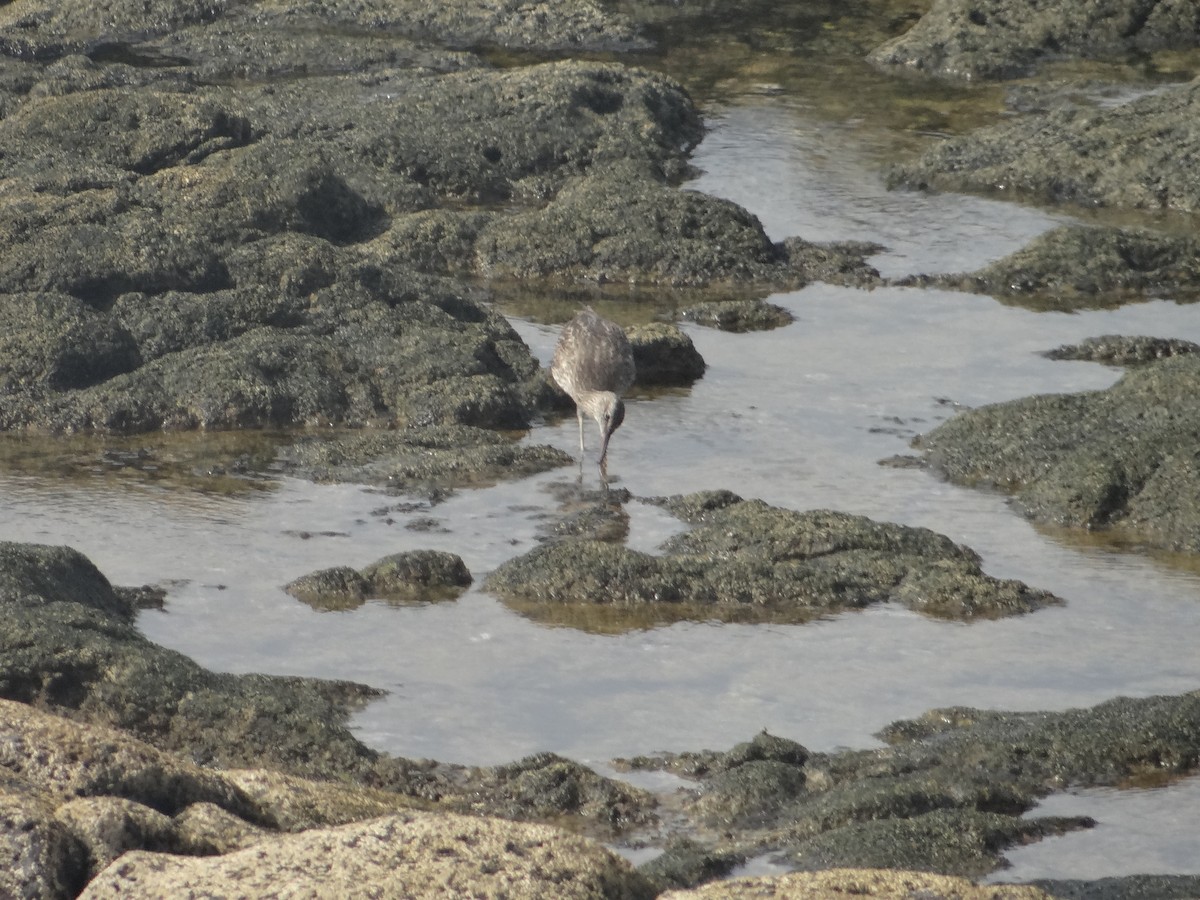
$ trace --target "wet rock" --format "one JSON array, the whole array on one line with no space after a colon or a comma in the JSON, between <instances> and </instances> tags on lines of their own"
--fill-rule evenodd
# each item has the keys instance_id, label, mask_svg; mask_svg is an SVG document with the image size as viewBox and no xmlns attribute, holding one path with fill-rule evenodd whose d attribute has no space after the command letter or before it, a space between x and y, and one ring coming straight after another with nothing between
<instances>
[{"instance_id":1,"label":"wet rock","mask_svg":"<svg viewBox=\"0 0 1200 900\"><path fill-rule=\"evenodd\" d=\"M410 812L332 829L313 830L214 858L192 859L136 851L125 856L88 885L83 898L127 897L132 893L171 897L185 892L220 893L236 882L239 891L254 896L287 884L301 893L346 896L376 891L382 895L421 898L444 897L446 892L488 896L518 890L522 897L562 900L650 898L656 894L651 885L614 854L586 840L543 826L447 815L430 816Z\"/></svg>"},{"instance_id":2,"label":"wet rock","mask_svg":"<svg viewBox=\"0 0 1200 900\"><path fill-rule=\"evenodd\" d=\"M634 383L641 386L689 385L702 377L706 368L706 363L696 349L690 337L676 326L664 323L653 323L629 328L629 338L634 357L636 374Z\"/></svg>"},{"instance_id":3,"label":"wet rock","mask_svg":"<svg viewBox=\"0 0 1200 900\"><path fill-rule=\"evenodd\" d=\"M883 251L885 247L876 243L851 241L828 243L812 243L797 237L790 237L775 245L777 251L800 284L816 281L867 289L879 285L881 281L878 271L867 263L867 258Z\"/></svg>"},{"instance_id":4,"label":"wet rock","mask_svg":"<svg viewBox=\"0 0 1200 900\"><path fill-rule=\"evenodd\" d=\"M615 834L654 822L653 802L646 791L600 776L587 767L552 753L539 753L513 763L474 771L472 790L456 798L448 798L444 805L457 811L499 816L519 820L552 820L561 816L573 816Z\"/></svg>"},{"instance_id":5,"label":"wet rock","mask_svg":"<svg viewBox=\"0 0 1200 900\"><path fill-rule=\"evenodd\" d=\"M322 570L300 577L284 587L285 591L313 607L328 610L356 608L369 597L380 597L395 602L428 602L456 598L473 580L461 558L455 554L441 551L419 550L394 554L379 560L359 571L345 566Z\"/></svg>"},{"instance_id":6,"label":"wet rock","mask_svg":"<svg viewBox=\"0 0 1200 900\"><path fill-rule=\"evenodd\" d=\"M829 871L788 873L784 875L736 878L687 891L673 891L660 895L661 900L734 900L767 897L783 900L819 900L830 897L851 896L881 900L909 900L918 896L924 900L1050 900L1050 895L1033 886L996 884L978 885L967 879L924 872L864 869L838 869Z\"/></svg>"},{"instance_id":7,"label":"wet rock","mask_svg":"<svg viewBox=\"0 0 1200 900\"><path fill-rule=\"evenodd\" d=\"M735 300L731 301L707 301L687 307L679 312L683 320L729 332L741 333L750 331L769 330L785 326L794 321L791 313L779 306L759 300Z\"/></svg>"},{"instance_id":8,"label":"wet rock","mask_svg":"<svg viewBox=\"0 0 1200 900\"><path fill-rule=\"evenodd\" d=\"M1180 339L1138 336L1105 335L1086 339L1076 344L1061 346L1043 353L1048 359L1089 361L1118 366L1138 365L1178 355L1200 353L1200 345Z\"/></svg>"},{"instance_id":9,"label":"wet rock","mask_svg":"<svg viewBox=\"0 0 1200 900\"><path fill-rule=\"evenodd\" d=\"M527 615L555 615L558 605L581 607L597 605L660 617L664 621L688 618L745 621L802 622L824 614L894 600L931 615L967 620L1025 613L1061 600L1014 581L1000 581L982 573L975 553L931 531L889 524L831 511L792 512L757 501L741 501L708 512L699 527L666 541L661 557L606 543L583 540L544 545L499 566L483 585ZM695 503L701 507L714 498L707 494Z\"/></svg>"},{"instance_id":10,"label":"wet rock","mask_svg":"<svg viewBox=\"0 0 1200 900\"><path fill-rule=\"evenodd\" d=\"M1028 74L1040 61L1064 57L1091 58L1174 47L1195 47L1194 8L1187 2L1154 3L1146 7L1117 0L1102 0L1088 4L1064 3L1034 5L1014 0L938 0L909 31L875 49L868 58L877 65L901 67L939 76L966 79L1002 79Z\"/></svg>"},{"instance_id":11,"label":"wet rock","mask_svg":"<svg viewBox=\"0 0 1200 900\"><path fill-rule=\"evenodd\" d=\"M557 514L539 528L540 536L548 540L577 539L581 538L616 543L624 542L629 530L629 516L625 509L632 496L627 490L611 488L598 490L583 490L579 484L564 484L550 486L558 505Z\"/></svg>"},{"instance_id":12,"label":"wet rock","mask_svg":"<svg viewBox=\"0 0 1200 900\"><path fill-rule=\"evenodd\" d=\"M979 877L1002 866L1002 857L996 849L1060 834L1087 823L1050 817L1028 820L974 810L949 812L941 810L909 818L857 823L817 836L789 856L790 861L802 869L818 870L831 868L862 867L898 869L926 869L953 875Z\"/></svg>"},{"instance_id":13,"label":"wet rock","mask_svg":"<svg viewBox=\"0 0 1200 900\"><path fill-rule=\"evenodd\" d=\"M744 863L746 858L737 853L715 851L688 839L680 839L670 842L662 854L638 868L639 873L648 879L660 890L665 891L674 888L687 888L726 876L736 867Z\"/></svg>"},{"instance_id":14,"label":"wet rock","mask_svg":"<svg viewBox=\"0 0 1200 900\"><path fill-rule=\"evenodd\" d=\"M11 603L32 607L42 604L65 603L92 609L126 623L132 623L135 616L135 607L116 590L87 557L70 547L8 542L0 542L0 603Z\"/></svg>"},{"instance_id":15,"label":"wet rock","mask_svg":"<svg viewBox=\"0 0 1200 900\"><path fill-rule=\"evenodd\" d=\"M898 284L911 284L984 293L1008 302L1039 309L1068 310L1112 306L1148 295L1173 297L1188 302L1200 296L1200 243L1191 235L1169 235L1142 229L1070 225L1050 230L1020 250L973 273L910 277L898 280Z\"/></svg>"},{"instance_id":16,"label":"wet rock","mask_svg":"<svg viewBox=\"0 0 1200 900\"><path fill-rule=\"evenodd\" d=\"M950 190L993 191L1049 202L1151 209L1170 209L1191 212L1200 208L1200 176L1185 161L1200 151L1200 137L1189 126L1200 109L1200 80L1137 98L1121 106L1095 109L1063 108L1008 120L937 144L916 161L893 169L888 178L892 185Z\"/></svg>"},{"instance_id":17,"label":"wet rock","mask_svg":"<svg viewBox=\"0 0 1200 900\"><path fill-rule=\"evenodd\" d=\"M803 868L850 866L905 868L979 877L1003 865L1003 848L1067 830L1095 825L1089 818L1026 817L1041 797L1071 785L1126 785L1146 778L1155 782L1195 772L1198 762L1193 743L1200 732L1200 691L1176 697L1120 698L1090 708L1057 712L1011 713L959 708L933 710L918 719L896 722L879 735L889 746L879 750L808 753L782 754L774 761L751 760L728 768L729 755L707 751L625 761L630 768L663 769L699 781L695 794L682 794L685 813L698 824L741 824L710 847L714 852L781 853Z\"/></svg>"},{"instance_id":18,"label":"wet rock","mask_svg":"<svg viewBox=\"0 0 1200 900\"><path fill-rule=\"evenodd\" d=\"M1040 879L1031 884L1043 890L1053 897L1062 900L1150 900L1187 900L1200 895L1200 875L1131 875L1120 877L1111 877L1092 880L1070 880Z\"/></svg>"},{"instance_id":19,"label":"wet rock","mask_svg":"<svg viewBox=\"0 0 1200 900\"><path fill-rule=\"evenodd\" d=\"M481 268L485 273L521 277L558 275L573 280L623 281L697 286L721 280L770 279L777 273L775 249L756 218L736 204L696 192L676 190L639 166L622 165L595 172L567 186L545 208L498 220L484 230L475 246Z\"/></svg>"},{"instance_id":20,"label":"wet rock","mask_svg":"<svg viewBox=\"0 0 1200 900\"><path fill-rule=\"evenodd\" d=\"M347 566L338 566L303 575L284 586L284 591L314 608L330 610L354 609L361 605L369 595L370 589L369 583L358 570Z\"/></svg>"},{"instance_id":21,"label":"wet rock","mask_svg":"<svg viewBox=\"0 0 1200 900\"><path fill-rule=\"evenodd\" d=\"M321 482L350 482L372 484L394 492L432 492L441 498L447 488L494 483L502 478L533 474L572 463L572 456L545 445L524 445L491 431L461 427L433 427L359 433L332 439L320 437L303 439L281 450L280 462L285 471Z\"/></svg>"},{"instance_id":22,"label":"wet rock","mask_svg":"<svg viewBox=\"0 0 1200 900\"><path fill-rule=\"evenodd\" d=\"M864 245L814 245L794 239L778 246L770 241L757 218L736 204L697 192L672 188L653 165L626 162L597 169L569 184L543 209L494 220L481 233L475 248L482 274L630 283L699 286L717 283L754 282L797 287L816 278L844 280L847 272L872 272L862 258L877 248Z\"/></svg>"},{"instance_id":23,"label":"wet rock","mask_svg":"<svg viewBox=\"0 0 1200 900\"><path fill-rule=\"evenodd\" d=\"M1014 491L1014 502L1021 511L1035 520L1091 529L1108 529L1125 539L1153 546L1188 552L1200 552L1200 471L1195 456L1195 435L1200 427L1200 356L1185 354L1131 369L1115 386L1105 390L1075 394L1036 396L966 411L916 441L934 468L960 483L993 485Z\"/></svg>"}]
</instances>

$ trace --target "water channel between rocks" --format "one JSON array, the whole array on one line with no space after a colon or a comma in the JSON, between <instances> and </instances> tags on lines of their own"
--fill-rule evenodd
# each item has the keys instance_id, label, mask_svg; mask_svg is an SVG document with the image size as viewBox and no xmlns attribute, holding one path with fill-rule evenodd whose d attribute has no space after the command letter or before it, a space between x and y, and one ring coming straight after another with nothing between
<instances>
[{"instance_id":1,"label":"water channel between rocks","mask_svg":"<svg viewBox=\"0 0 1200 900\"><path fill-rule=\"evenodd\" d=\"M432 508L377 513L397 500L353 486L320 486L284 479L275 490L223 497L100 481L90 485L0 474L0 538L74 545L119 584L161 583L169 588L167 611L142 614L146 635L215 669L349 678L391 691L354 718L361 738L381 750L454 762L494 763L549 749L599 767L614 756L663 750L724 749L764 728L819 750L876 745L872 734L892 720L955 704L1022 710L1090 705L1115 696L1182 692L1200 687L1200 574L1159 560L1041 533L1010 510L1000 495L949 486L924 471L877 466L962 404L969 406L1031 394L1106 387L1120 372L1094 364L1047 361L1037 352L1106 332L1200 339L1200 318L1193 309L1159 301L1073 315L1030 312L978 296L912 289L865 292L819 285L773 298L797 317L789 328L745 336L688 328L710 369L691 391L634 400L610 451L610 476L639 497L721 487L796 509L828 507L935 529L980 551L986 571L1059 593L1068 605L1002 621L952 625L889 606L797 627L682 624L613 636L536 625L476 589L450 603L415 608L372 603L351 612L319 613L284 594L279 586L317 567L364 564L403 549L432 548L459 552L476 578L534 544L539 518L555 506L548 487L578 477L575 468L457 495ZM969 270L1012 251L1060 220L1028 208L953 195L931 196L885 192L857 128L812 121L784 98L754 98L724 111L695 157L704 174L692 187L736 200L760 216L772 237L875 240L890 248L874 261L884 274ZM1093 814L1100 827L1013 851L1004 878L1200 871L1200 813L1194 780L1154 791L1088 792L1049 799L1045 811ZM680 525L656 508L632 502L631 546L651 551ZM518 320L518 330L545 364L557 330ZM569 417L526 438L574 450L575 421ZM404 527L417 518L437 520L432 531Z\"/></svg>"}]
</instances>

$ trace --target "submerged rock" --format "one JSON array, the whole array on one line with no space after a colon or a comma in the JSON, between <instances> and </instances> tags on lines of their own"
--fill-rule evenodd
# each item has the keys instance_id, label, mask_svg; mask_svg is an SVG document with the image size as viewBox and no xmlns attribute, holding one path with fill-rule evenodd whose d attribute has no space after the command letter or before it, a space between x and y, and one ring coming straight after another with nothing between
<instances>
[{"instance_id":1,"label":"submerged rock","mask_svg":"<svg viewBox=\"0 0 1200 900\"><path fill-rule=\"evenodd\" d=\"M1196 436L1200 431L1200 355L1184 354L1133 368L1110 389L1075 394L1035 396L963 412L915 442L936 469L959 483L990 485L1013 491L1015 505L1031 519L1089 529L1108 529L1121 538L1154 547L1200 553L1200 470L1196 458Z\"/></svg>"},{"instance_id":2,"label":"submerged rock","mask_svg":"<svg viewBox=\"0 0 1200 900\"><path fill-rule=\"evenodd\" d=\"M450 488L491 484L503 479L546 471L572 462L571 455L546 445L526 445L496 431L459 426L439 426L353 433L340 436L307 436L280 450L279 463L285 471L320 482L350 482L374 485L396 493L425 492L442 498ZM453 390L454 385L445 385L447 391Z\"/></svg>"},{"instance_id":3,"label":"submerged rock","mask_svg":"<svg viewBox=\"0 0 1200 900\"><path fill-rule=\"evenodd\" d=\"M1136 98L1122 105L1103 108L1064 108L1018 117L937 143L916 161L895 167L889 178L892 185L949 190L992 191L1047 202L1193 212L1200 208L1200 179L1188 161L1200 151L1200 136L1190 125L1200 112L1200 80Z\"/></svg>"},{"instance_id":4,"label":"submerged rock","mask_svg":"<svg viewBox=\"0 0 1200 900\"><path fill-rule=\"evenodd\" d=\"M929 530L884 523L833 511L792 512L757 501L737 501L731 494L715 509L708 494L691 504L683 497L677 504L709 507L697 528L666 541L660 557L604 542L577 540L544 545L499 566L483 585L519 610L533 616L563 617L563 608L597 606L632 612L640 625L646 618L800 622L833 612L892 600L937 617L971 620L1030 612L1060 599L1015 581L1002 581L983 574L975 553Z\"/></svg>"},{"instance_id":5,"label":"submerged rock","mask_svg":"<svg viewBox=\"0 0 1200 900\"><path fill-rule=\"evenodd\" d=\"M1069 310L1114 306L1135 298L1166 295L1185 302L1200 299L1200 242L1192 235L1170 235L1142 229L1067 225L1046 232L1021 249L973 273L907 277L899 280L897 284L931 286L986 294L1008 302L1040 309Z\"/></svg>"},{"instance_id":6,"label":"submerged rock","mask_svg":"<svg viewBox=\"0 0 1200 900\"><path fill-rule=\"evenodd\" d=\"M314 608L329 610L358 608L367 598L376 597L399 603L425 602L454 599L471 584L473 579L459 555L442 551L416 550L389 555L359 571L346 566L320 570L300 577L285 585L284 590Z\"/></svg>"},{"instance_id":7,"label":"submerged rock","mask_svg":"<svg viewBox=\"0 0 1200 900\"><path fill-rule=\"evenodd\" d=\"M1038 63L1052 59L1115 56L1135 51L1193 47L1197 44L1194 9L1187 3L1155 3L1145 6L1120 0L1098 0L1084 4L1069 2L1031 4L1022 0L937 0L909 31L875 49L868 58L877 65L902 67L937 76L967 79L991 79L1010 78L1028 74Z\"/></svg>"}]
</instances>

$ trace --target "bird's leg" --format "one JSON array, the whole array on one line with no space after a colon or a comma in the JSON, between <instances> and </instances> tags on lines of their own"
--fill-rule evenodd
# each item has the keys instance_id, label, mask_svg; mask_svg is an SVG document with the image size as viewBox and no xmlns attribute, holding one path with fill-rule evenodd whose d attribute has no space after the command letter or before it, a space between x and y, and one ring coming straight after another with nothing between
<instances>
[{"instance_id":1,"label":"bird's leg","mask_svg":"<svg viewBox=\"0 0 1200 900\"><path fill-rule=\"evenodd\" d=\"M582 410L577 407L577 418L579 429L579 438L581 461L585 452L584 439L584 416Z\"/></svg>"}]
</instances>

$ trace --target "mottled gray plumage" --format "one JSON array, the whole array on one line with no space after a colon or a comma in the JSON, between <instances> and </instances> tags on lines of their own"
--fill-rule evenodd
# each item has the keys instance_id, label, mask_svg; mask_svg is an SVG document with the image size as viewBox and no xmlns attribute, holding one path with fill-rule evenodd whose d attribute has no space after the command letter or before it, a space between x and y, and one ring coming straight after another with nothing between
<instances>
[{"instance_id":1,"label":"mottled gray plumage","mask_svg":"<svg viewBox=\"0 0 1200 900\"><path fill-rule=\"evenodd\" d=\"M587 306L564 326L551 365L551 373L555 381L576 402L579 427L581 458L584 451L584 430L583 417L585 412L597 421L602 439L600 465L604 468L609 438L624 420L624 405L620 397L634 382L635 368L632 350L624 331L619 325L603 318Z\"/></svg>"}]
</instances>

